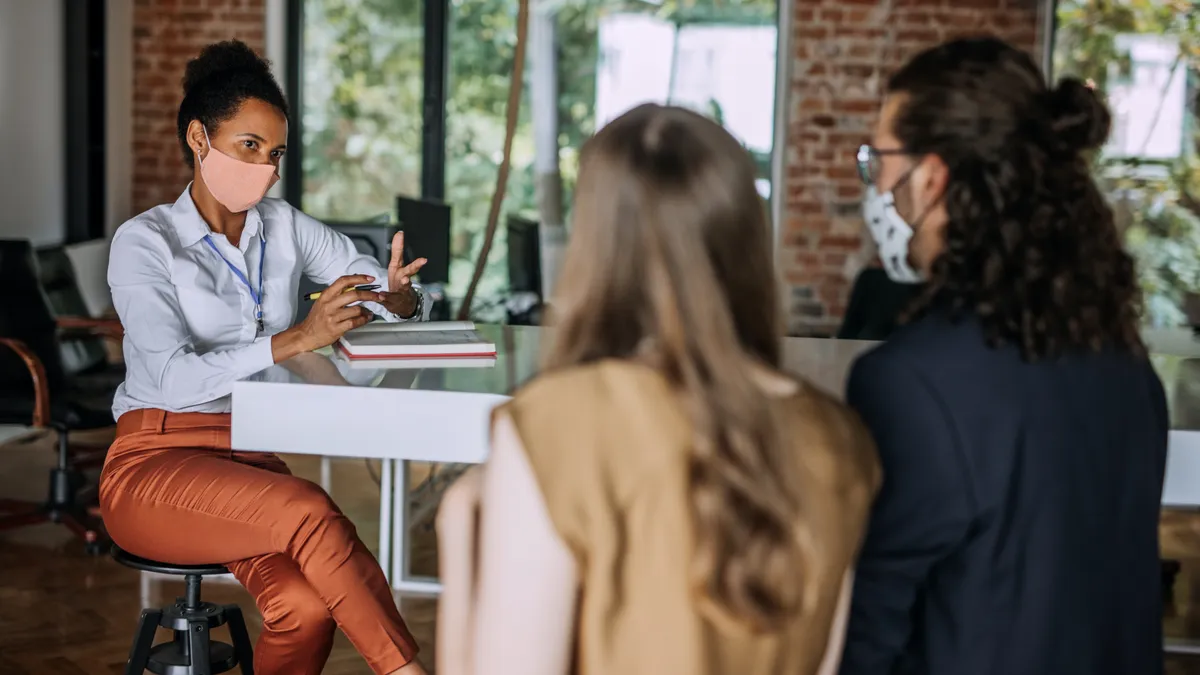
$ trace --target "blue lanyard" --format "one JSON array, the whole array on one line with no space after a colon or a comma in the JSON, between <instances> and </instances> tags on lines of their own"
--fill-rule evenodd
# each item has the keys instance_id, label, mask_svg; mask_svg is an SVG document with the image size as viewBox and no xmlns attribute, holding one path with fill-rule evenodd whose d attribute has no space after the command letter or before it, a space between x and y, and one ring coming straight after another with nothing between
<instances>
[{"instance_id":1,"label":"blue lanyard","mask_svg":"<svg viewBox=\"0 0 1200 675\"><path fill-rule=\"evenodd\" d=\"M257 294L246 276L221 253L215 244L210 235L205 235L204 239L210 247L226 264L233 273L248 289L255 303L255 316L258 332L263 333L264 327L262 309L263 287L263 267L265 259L265 239L260 235L260 250L259 285Z\"/></svg>"}]
</instances>

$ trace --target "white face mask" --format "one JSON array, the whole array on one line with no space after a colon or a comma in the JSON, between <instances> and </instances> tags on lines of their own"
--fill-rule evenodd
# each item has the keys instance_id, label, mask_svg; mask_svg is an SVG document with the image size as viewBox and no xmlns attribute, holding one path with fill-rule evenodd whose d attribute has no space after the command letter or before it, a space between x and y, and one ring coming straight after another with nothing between
<instances>
[{"instance_id":1,"label":"white face mask","mask_svg":"<svg viewBox=\"0 0 1200 675\"><path fill-rule=\"evenodd\" d=\"M875 242L887 276L896 283L915 284L923 281L922 275L908 264L909 243L914 234L914 230L896 210L893 192L880 193L875 186L868 186L866 195L863 202L863 215L872 238Z\"/></svg>"}]
</instances>

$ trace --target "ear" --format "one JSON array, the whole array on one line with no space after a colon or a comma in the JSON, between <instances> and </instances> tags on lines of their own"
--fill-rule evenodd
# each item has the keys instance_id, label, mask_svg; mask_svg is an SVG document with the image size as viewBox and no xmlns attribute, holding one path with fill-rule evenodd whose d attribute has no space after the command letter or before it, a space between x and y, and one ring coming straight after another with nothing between
<instances>
[{"instance_id":1,"label":"ear","mask_svg":"<svg viewBox=\"0 0 1200 675\"><path fill-rule=\"evenodd\" d=\"M203 125L197 120L192 120L189 124L186 135L187 142L194 154L198 155L201 159L206 158L209 149Z\"/></svg>"},{"instance_id":2,"label":"ear","mask_svg":"<svg viewBox=\"0 0 1200 675\"><path fill-rule=\"evenodd\" d=\"M943 159L937 155L931 154L924 157L915 171L911 181L914 193L914 203L922 210L927 210L938 204L945 194L948 183L948 168Z\"/></svg>"}]
</instances>

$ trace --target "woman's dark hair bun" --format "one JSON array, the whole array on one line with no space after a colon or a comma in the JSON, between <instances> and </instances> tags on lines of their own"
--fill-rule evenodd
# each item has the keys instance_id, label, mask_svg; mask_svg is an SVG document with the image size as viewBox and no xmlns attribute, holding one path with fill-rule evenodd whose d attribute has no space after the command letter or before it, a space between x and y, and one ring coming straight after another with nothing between
<instances>
[{"instance_id":1,"label":"woman's dark hair bun","mask_svg":"<svg viewBox=\"0 0 1200 675\"><path fill-rule=\"evenodd\" d=\"M1107 141L1111 126L1111 113L1093 87L1076 78L1063 78L1050 93L1049 107L1052 121L1052 128L1058 139L1066 148L1077 152L1099 148Z\"/></svg>"},{"instance_id":2,"label":"woman's dark hair bun","mask_svg":"<svg viewBox=\"0 0 1200 675\"><path fill-rule=\"evenodd\" d=\"M246 44L239 40L230 40L212 44L205 47L198 56L188 62L183 80L183 89L185 96L193 91L204 82L220 77L227 77L239 74L245 74L255 76L271 76L270 65L268 61L256 53Z\"/></svg>"},{"instance_id":3,"label":"woman's dark hair bun","mask_svg":"<svg viewBox=\"0 0 1200 675\"><path fill-rule=\"evenodd\" d=\"M244 42L232 40L212 44L204 48L198 56L187 64L183 81L184 94L177 116L177 136L184 161L189 167L194 165L193 152L187 141L187 130L192 121L199 121L209 133L213 133L221 124L235 115L243 102L252 99L260 100L273 106L287 117L288 105L282 90L272 75L269 62L257 54Z\"/></svg>"}]
</instances>

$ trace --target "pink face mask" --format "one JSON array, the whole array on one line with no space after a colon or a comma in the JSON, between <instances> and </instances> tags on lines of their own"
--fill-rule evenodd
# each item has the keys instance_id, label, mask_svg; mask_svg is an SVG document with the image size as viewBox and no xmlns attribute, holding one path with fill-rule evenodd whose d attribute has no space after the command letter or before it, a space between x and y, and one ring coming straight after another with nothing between
<instances>
[{"instance_id":1,"label":"pink face mask","mask_svg":"<svg viewBox=\"0 0 1200 675\"><path fill-rule=\"evenodd\" d=\"M212 146L205 127L205 136L210 150L206 159L200 159L202 177L209 191L215 199L233 213L241 213L258 204L265 196L268 191L278 180L275 165L247 163L224 154Z\"/></svg>"}]
</instances>

